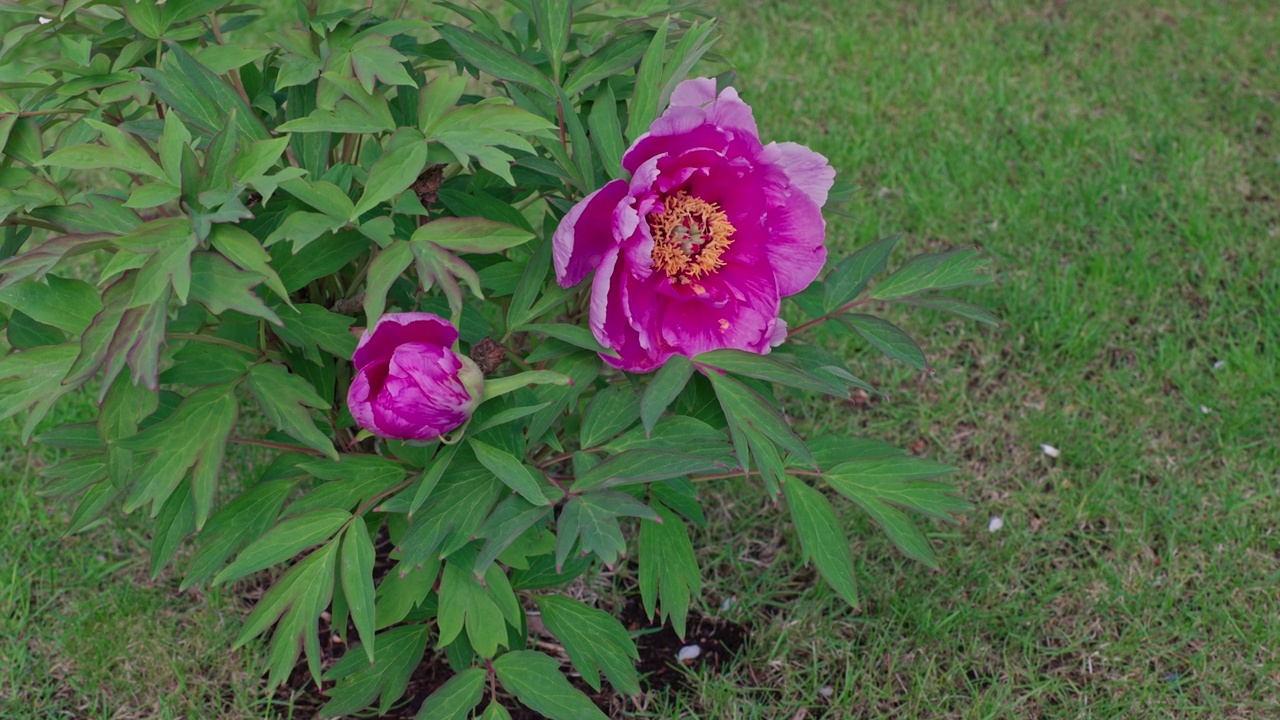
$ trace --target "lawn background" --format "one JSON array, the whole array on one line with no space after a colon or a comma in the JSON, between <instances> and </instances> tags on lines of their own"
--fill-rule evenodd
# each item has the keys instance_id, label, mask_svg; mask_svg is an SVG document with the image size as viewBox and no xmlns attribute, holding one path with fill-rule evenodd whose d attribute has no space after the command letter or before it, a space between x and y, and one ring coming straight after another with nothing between
<instances>
[{"instance_id":1,"label":"lawn background","mask_svg":"<svg viewBox=\"0 0 1280 720\"><path fill-rule=\"evenodd\" d=\"M954 481L977 508L959 526L931 525L942 572L904 560L858 511L845 506L863 598L851 612L802 565L786 515L750 483L730 482L706 488L712 526L695 541L708 579L702 610L756 627L753 642L731 673L699 680L686 695L650 699L641 717L791 718L837 708L826 717L1280 717L1280 270L1280 11L1274 2L1019 2L723 1L711 6L723 21L718 51L739 70L737 88L755 110L764 139L809 144L861 188L844 217L830 215L829 242L836 255L896 231L907 233L895 263L916 251L978 242L989 254L997 283L961 296L997 311L1002 326L993 330L924 310L886 310L921 340L937 373L932 378L888 363L854 340L832 332L819 336L891 397L857 404L788 397L788 410L810 437L831 430L884 438L961 469ZM19 444L16 422L1 423L0 584L0 717L264 717L250 656L226 649L246 608L233 598L193 591L178 596L173 572L149 581L145 524L130 518L61 540L70 509L36 498L37 474L53 457ZM84 417L93 410L86 400L48 423Z\"/></svg>"}]
</instances>

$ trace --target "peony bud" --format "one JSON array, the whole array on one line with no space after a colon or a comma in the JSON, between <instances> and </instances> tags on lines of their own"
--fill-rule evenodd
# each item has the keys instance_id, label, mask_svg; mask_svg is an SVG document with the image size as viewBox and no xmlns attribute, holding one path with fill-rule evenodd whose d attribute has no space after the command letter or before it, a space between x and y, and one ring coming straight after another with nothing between
<instances>
[{"instance_id":1,"label":"peony bud","mask_svg":"<svg viewBox=\"0 0 1280 720\"><path fill-rule=\"evenodd\" d=\"M484 376L472 360L453 351L452 347L458 337L458 331L451 323L431 313L398 313L385 315L361 338L353 357L356 370L348 395L348 406L353 417L360 426L382 437L406 440L432 440L463 425L483 398Z\"/></svg>"}]
</instances>

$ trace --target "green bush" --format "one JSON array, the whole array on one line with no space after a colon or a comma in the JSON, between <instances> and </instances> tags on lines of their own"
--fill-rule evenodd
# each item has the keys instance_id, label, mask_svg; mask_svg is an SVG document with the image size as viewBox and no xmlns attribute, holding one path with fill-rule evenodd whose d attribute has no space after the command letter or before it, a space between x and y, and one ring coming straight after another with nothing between
<instances>
[{"instance_id":1,"label":"green bush","mask_svg":"<svg viewBox=\"0 0 1280 720\"><path fill-rule=\"evenodd\" d=\"M684 303L727 262L747 257L748 231L728 206L754 186L721 188L718 204L681 204L697 180L666 196L686 213L683 226L661 231L662 206L636 211L645 231L627 238L582 210L593 199L628 188L627 153L680 92L723 90L728 77L681 85L715 41L713 20L687 18L661 0L634 10L604 10L590 3L511 0L504 17L441 2L429 20L356 8L324 13L301 1L287 20L223 0L7 5L19 20L3 40L0 294L10 352L0 360L0 418L25 412L24 438L70 392L93 392L101 405L97 421L48 429L35 437L69 456L47 474L49 495L79 499L68 533L81 530L110 508L147 509L154 520L151 569L158 574L193 539L183 586L230 583L275 565L289 565L247 620L237 645L274 630L266 659L272 687L287 678L303 651L316 682L322 680L317 620L328 609L335 632L360 645L322 676L334 681L327 716L395 704L429 645L445 653L457 675L426 702L421 717L464 717L499 683L483 717L502 718L508 697L552 718L603 717L565 678L556 659L528 648L527 610L536 608L587 685L638 694L634 642L612 615L556 592L596 565L635 559L643 607L681 632L701 579L685 522L703 523L696 483L748 474L786 501L806 556L844 600L856 602L850 547L823 489L829 488L865 509L905 553L933 566L932 549L903 509L946 520L967 506L934 479L950 470L869 439L797 437L777 405L775 385L840 396L870 388L821 347L783 341L778 298L793 296L791 339L823 321L842 321L887 355L926 370L921 349L893 324L858 310L873 300L925 305L990 323L988 313L935 292L986 281L973 248L920 256L868 289L897 239L881 240L842 260L801 293L777 278L758 338L702 342L663 333L688 319L688 305L669 305L670 318L611 329L620 301L563 266L604 267L588 246L598 238L666 244L674 257L640 254L639 276L653 272ZM828 197L794 167L767 180L759 265L780 277L801 272L768 254L793 239L774 232L802 201L790 194ZM224 455L231 442L261 446L275 458L244 488L224 479ZM439 365L406 371L379 338L422 321L449 328L435 346L416 335L395 342ZM724 166L772 173L735 118L711 119L750 148ZM392 572L375 576L375 539L390 539ZM406 396L386 389L398 372L418 385ZM640 292L625 308L637 314L659 301Z\"/></svg>"}]
</instances>

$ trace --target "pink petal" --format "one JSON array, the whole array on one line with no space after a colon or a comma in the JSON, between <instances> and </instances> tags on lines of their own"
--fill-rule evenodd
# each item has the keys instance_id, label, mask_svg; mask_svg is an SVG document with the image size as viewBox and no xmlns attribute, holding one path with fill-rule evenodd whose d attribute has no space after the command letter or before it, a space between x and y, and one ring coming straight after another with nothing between
<instances>
[{"instance_id":1,"label":"pink petal","mask_svg":"<svg viewBox=\"0 0 1280 720\"><path fill-rule=\"evenodd\" d=\"M672 94L670 103L671 107L686 106L701 106L712 101L716 98L716 83L714 78L699 77L686 80L677 85Z\"/></svg>"},{"instance_id":2,"label":"pink petal","mask_svg":"<svg viewBox=\"0 0 1280 720\"><path fill-rule=\"evenodd\" d=\"M563 219L553 236L553 259L557 280L562 287L571 287L577 284L599 265L603 256L618 244L619 240L614 231L614 211L627 195L628 184L621 180L614 180L589 195L573 207Z\"/></svg>"},{"instance_id":3,"label":"pink petal","mask_svg":"<svg viewBox=\"0 0 1280 720\"><path fill-rule=\"evenodd\" d=\"M362 336L353 355L353 361L357 369L362 369L371 363L389 358L398 346L411 342L417 342L451 347L458 337L458 331L446 320L431 313L412 312L383 314L375 325Z\"/></svg>"},{"instance_id":4,"label":"pink petal","mask_svg":"<svg viewBox=\"0 0 1280 720\"><path fill-rule=\"evenodd\" d=\"M833 184L836 171L829 164L827 158L802 145L791 142L772 143L764 148L758 160L779 167L786 175L791 184L806 194L821 208L826 203L829 191Z\"/></svg>"},{"instance_id":5,"label":"pink petal","mask_svg":"<svg viewBox=\"0 0 1280 720\"><path fill-rule=\"evenodd\" d=\"M766 220L769 238L764 247L776 277L778 291L783 297L801 292L816 278L825 263L827 252L824 242L825 236L825 221L818 206L806 195L794 194L768 209Z\"/></svg>"}]
</instances>

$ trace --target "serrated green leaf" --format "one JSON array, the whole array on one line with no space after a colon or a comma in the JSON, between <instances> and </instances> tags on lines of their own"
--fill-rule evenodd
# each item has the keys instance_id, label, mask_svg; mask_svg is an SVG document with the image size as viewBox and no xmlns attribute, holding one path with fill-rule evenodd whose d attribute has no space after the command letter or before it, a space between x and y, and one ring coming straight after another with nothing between
<instances>
[{"instance_id":1,"label":"serrated green leaf","mask_svg":"<svg viewBox=\"0 0 1280 720\"><path fill-rule=\"evenodd\" d=\"M285 366L274 363L266 363L253 366L248 375L248 387L258 401L267 419L276 427L308 446L326 455L334 460L338 460L338 453L329 437L316 426L309 408L324 410L331 406L317 395L311 385L299 376L291 374Z\"/></svg>"},{"instance_id":2,"label":"serrated green leaf","mask_svg":"<svg viewBox=\"0 0 1280 720\"><path fill-rule=\"evenodd\" d=\"M853 313L840 316L841 320L847 323L862 337L878 350L892 359L900 361L927 372L931 372L923 351L915 341L897 326L882 318L866 314Z\"/></svg>"},{"instance_id":3,"label":"serrated green leaf","mask_svg":"<svg viewBox=\"0 0 1280 720\"><path fill-rule=\"evenodd\" d=\"M280 318L251 290L266 279L261 275L237 269L232 263L217 253L197 252L190 257L190 297L202 303L215 315L220 315L231 309L249 316L260 317L276 325L282 325Z\"/></svg>"},{"instance_id":4,"label":"serrated green leaf","mask_svg":"<svg viewBox=\"0 0 1280 720\"><path fill-rule=\"evenodd\" d=\"M898 234L868 244L844 259L823 279L823 310L828 313L833 312L854 299L866 286L872 277L884 270L890 254L902 236Z\"/></svg>"},{"instance_id":5,"label":"serrated green leaf","mask_svg":"<svg viewBox=\"0 0 1280 720\"><path fill-rule=\"evenodd\" d=\"M639 543L639 569L638 578L643 604L649 617L654 617L660 595L662 619L669 617L678 636L684 638L690 597L699 595L701 590L701 575L685 525L677 516L656 500L651 506L663 521L642 520Z\"/></svg>"},{"instance_id":6,"label":"serrated green leaf","mask_svg":"<svg viewBox=\"0 0 1280 720\"><path fill-rule=\"evenodd\" d=\"M213 226L210 236L210 242L223 256L244 270L259 274L264 278L262 282L288 304L289 295L275 270L270 265L271 257L253 235L233 225L221 223Z\"/></svg>"},{"instance_id":7,"label":"serrated green leaf","mask_svg":"<svg viewBox=\"0 0 1280 720\"><path fill-rule=\"evenodd\" d=\"M198 246L198 241L187 218L162 218L141 225L115 242L118 248L131 252L148 254L150 258L138 273L128 308L157 304L170 285L180 302L186 303L191 281L191 256Z\"/></svg>"},{"instance_id":8,"label":"serrated green leaf","mask_svg":"<svg viewBox=\"0 0 1280 720\"><path fill-rule=\"evenodd\" d=\"M836 518L830 503L824 495L797 478L791 477L782 486L804 553L814 564L826 582L851 606L857 606L856 584L853 575L852 556L848 541Z\"/></svg>"},{"instance_id":9,"label":"serrated green leaf","mask_svg":"<svg viewBox=\"0 0 1280 720\"><path fill-rule=\"evenodd\" d=\"M265 532L276 519L286 497L291 491L296 481L294 478L262 479L211 516L200 535L200 546L178 590L183 591L192 585L209 577L243 544Z\"/></svg>"},{"instance_id":10,"label":"serrated green leaf","mask_svg":"<svg viewBox=\"0 0 1280 720\"><path fill-rule=\"evenodd\" d=\"M386 201L405 191L416 181L426 165L428 146L426 141L418 131L410 128L402 128L386 143L397 148L384 154L370 169L369 178L360 200L354 207L349 219L354 220L378 204ZM396 137L402 138L398 143Z\"/></svg>"},{"instance_id":11,"label":"serrated green leaf","mask_svg":"<svg viewBox=\"0 0 1280 720\"><path fill-rule=\"evenodd\" d=\"M238 410L231 384L204 388L187 397L169 417L137 434L118 441L120 446L138 453L152 453L136 471L126 502L126 511L130 511L152 501L152 515L157 514L164 502L190 469L197 529L202 528L210 511L228 437L236 421Z\"/></svg>"},{"instance_id":12,"label":"serrated green leaf","mask_svg":"<svg viewBox=\"0 0 1280 720\"><path fill-rule=\"evenodd\" d=\"M337 547L337 543L329 543L315 551L289 569L256 604L233 645L233 649L237 649L267 629L288 609L311 593L327 583L331 588Z\"/></svg>"},{"instance_id":13,"label":"serrated green leaf","mask_svg":"<svg viewBox=\"0 0 1280 720\"><path fill-rule=\"evenodd\" d=\"M613 686L622 694L634 696L641 692L635 667L639 654L625 627L612 615L561 595L542 595L534 598L541 612L543 623L565 648L574 667L588 684L598 692L601 688L600 674L602 670Z\"/></svg>"},{"instance_id":14,"label":"serrated green leaf","mask_svg":"<svg viewBox=\"0 0 1280 720\"><path fill-rule=\"evenodd\" d=\"M588 697L573 687L564 676L557 661L539 652L524 650L505 653L491 664L504 688L516 696L521 703L552 720L607 720L606 716L594 705Z\"/></svg>"},{"instance_id":15,"label":"serrated green leaf","mask_svg":"<svg viewBox=\"0 0 1280 720\"><path fill-rule=\"evenodd\" d=\"M872 299L886 300L913 295L927 291L937 291L966 286L979 285L991 282L991 276L980 272L986 259L975 247L961 247L943 253L918 255L906 263L873 289L870 295Z\"/></svg>"},{"instance_id":16,"label":"serrated green leaf","mask_svg":"<svg viewBox=\"0 0 1280 720\"><path fill-rule=\"evenodd\" d=\"M372 666L362 663L355 665L355 659L361 656L351 651L324 677L340 681L328 694L329 700L320 710L320 717L331 718L347 716L363 710L381 695L383 705L389 706L403 695L414 670L422 659L429 637L429 625L405 625L379 634L377 642L381 650L376 664ZM347 675L335 677L340 670L354 670ZM343 667L349 661L354 664Z\"/></svg>"},{"instance_id":17,"label":"serrated green leaf","mask_svg":"<svg viewBox=\"0 0 1280 720\"><path fill-rule=\"evenodd\" d=\"M242 551L233 563L221 571L213 580L214 585L230 582L288 559L310 546L326 541L353 516L346 510L326 508L285 519Z\"/></svg>"}]
</instances>

